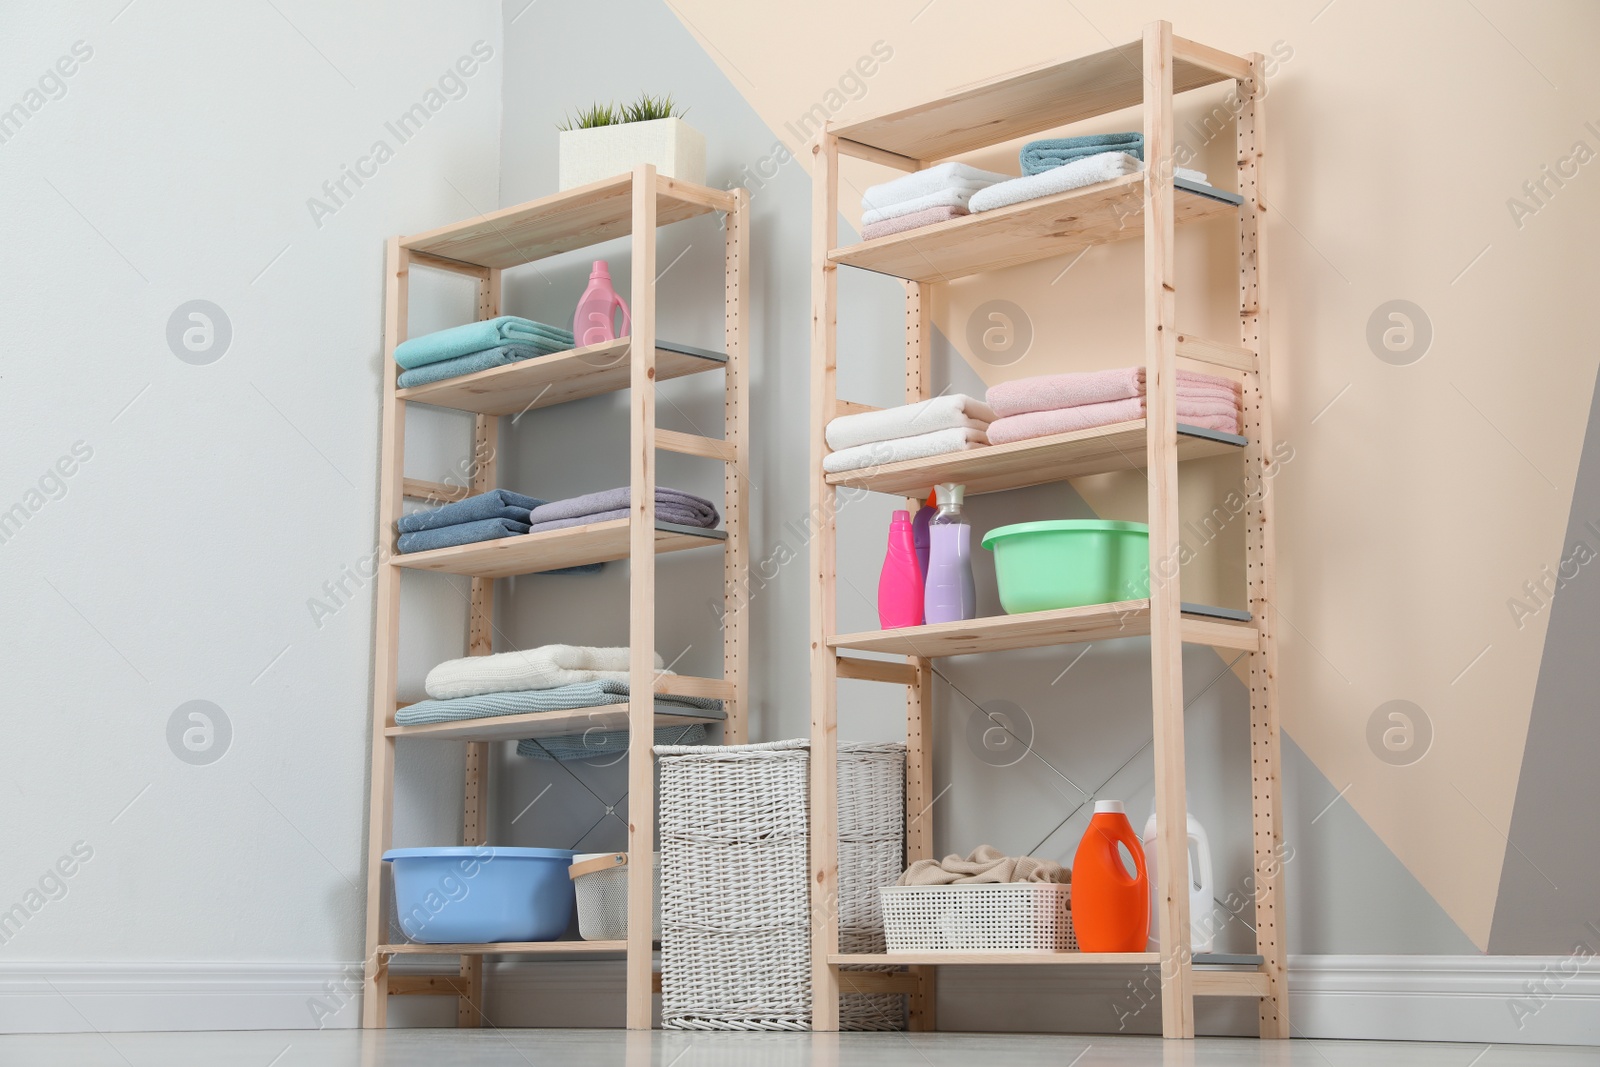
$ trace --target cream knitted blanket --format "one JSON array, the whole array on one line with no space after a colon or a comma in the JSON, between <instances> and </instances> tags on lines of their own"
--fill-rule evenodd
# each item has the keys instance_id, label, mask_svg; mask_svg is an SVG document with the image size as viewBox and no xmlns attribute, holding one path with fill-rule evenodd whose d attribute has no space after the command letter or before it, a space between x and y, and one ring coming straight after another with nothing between
<instances>
[{"instance_id":1,"label":"cream knitted blanket","mask_svg":"<svg viewBox=\"0 0 1600 1067\"><path fill-rule=\"evenodd\" d=\"M425 689L429 697L440 700L507 692L548 689L596 681L628 681L629 649L625 647L574 646L555 644L524 650L449 660L434 667L425 678ZM656 653L653 658L657 673L664 673L662 657Z\"/></svg>"}]
</instances>

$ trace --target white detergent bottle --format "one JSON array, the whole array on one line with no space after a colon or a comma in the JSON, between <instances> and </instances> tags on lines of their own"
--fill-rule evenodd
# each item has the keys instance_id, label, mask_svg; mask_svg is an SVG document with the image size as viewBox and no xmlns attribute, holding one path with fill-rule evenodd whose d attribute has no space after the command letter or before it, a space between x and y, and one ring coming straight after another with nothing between
<instances>
[{"instance_id":1,"label":"white detergent bottle","mask_svg":"<svg viewBox=\"0 0 1600 1067\"><path fill-rule=\"evenodd\" d=\"M1207 833L1189 809L1186 796L1188 865L1190 900L1190 951L1195 954L1213 951L1215 924L1213 899L1214 893L1213 871ZM1150 951L1159 951L1159 920L1160 896L1158 872L1157 818L1153 803L1151 814L1143 830L1142 841L1149 878L1151 900Z\"/></svg>"}]
</instances>

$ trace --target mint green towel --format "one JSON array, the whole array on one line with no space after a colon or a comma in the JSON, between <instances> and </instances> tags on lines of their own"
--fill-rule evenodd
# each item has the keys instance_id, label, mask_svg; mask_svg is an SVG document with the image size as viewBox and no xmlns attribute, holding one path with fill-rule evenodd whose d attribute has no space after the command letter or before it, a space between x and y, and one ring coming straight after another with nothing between
<instances>
[{"instance_id":1,"label":"mint green towel","mask_svg":"<svg viewBox=\"0 0 1600 1067\"><path fill-rule=\"evenodd\" d=\"M502 316L494 319L469 323L424 335L401 343L396 349L395 360L403 368L410 369L510 344L535 345L549 352L573 348L574 339L571 331L514 316Z\"/></svg>"}]
</instances>

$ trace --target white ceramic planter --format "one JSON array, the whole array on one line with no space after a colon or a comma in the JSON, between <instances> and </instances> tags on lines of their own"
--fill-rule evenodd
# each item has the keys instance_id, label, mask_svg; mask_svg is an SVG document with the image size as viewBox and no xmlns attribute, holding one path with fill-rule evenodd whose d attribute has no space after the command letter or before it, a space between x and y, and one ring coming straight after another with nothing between
<instances>
[{"instance_id":1,"label":"white ceramic planter","mask_svg":"<svg viewBox=\"0 0 1600 1067\"><path fill-rule=\"evenodd\" d=\"M706 146L704 135L678 118L655 120L559 132L559 189L565 190L622 174L641 164L652 164L659 174L696 184L705 184Z\"/></svg>"}]
</instances>

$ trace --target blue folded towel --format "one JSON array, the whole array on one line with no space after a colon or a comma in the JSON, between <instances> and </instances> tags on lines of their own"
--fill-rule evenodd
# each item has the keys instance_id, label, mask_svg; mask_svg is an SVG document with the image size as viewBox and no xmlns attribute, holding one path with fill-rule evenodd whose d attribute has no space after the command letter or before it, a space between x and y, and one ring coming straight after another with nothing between
<instances>
[{"instance_id":1,"label":"blue folded towel","mask_svg":"<svg viewBox=\"0 0 1600 1067\"><path fill-rule=\"evenodd\" d=\"M531 509L542 506L543 500L502 489L495 489L431 509L415 512L401 517L397 522L398 532L404 534L475 522L488 519L507 519L524 525L528 525Z\"/></svg>"},{"instance_id":2,"label":"blue folded towel","mask_svg":"<svg viewBox=\"0 0 1600 1067\"><path fill-rule=\"evenodd\" d=\"M571 346L543 346L518 343L499 346L432 363L402 372L397 379L397 388L408 388L453 378L565 350Z\"/></svg>"},{"instance_id":3,"label":"blue folded towel","mask_svg":"<svg viewBox=\"0 0 1600 1067\"><path fill-rule=\"evenodd\" d=\"M401 534L396 545L401 553L410 553L473 543L529 533L529 525L507 518L488 518L480 520Z\"/></svg>"},{"instance_id":4,"label":"blue folded towel","mask_svg":"<svg viewBox=\"0 0 1600 1067\"><path fill-rule=\"evenodd\" d=\"M502 316L498 318L469 323L424 335L401 343L395 350L395 360L402 367L410 369L479 352L508 344L524 344L555 351L574 347L572 331L514 316Z\"/></svg>"},{"instance_id":5,"label":"blue folded towel","mask_svg":"<svg viewBox=\"0 0 1600 1067\"><path fill-rule=\"evenodd\" d=\"M532 713L579 709L628 703L630 688L628 681L604 679L539 690L522 690L444 699L426 699L396 712L396 725L415 725ZM721 718L722 701L717 699L655 693L653 702L664 711L692 712L702 717Z\"/></svg>"},{"instance_id":6,"label":"blue folded towel","mask_svg":"<svg viewBox=\"0 0 1600 1067\"><path fill-rule=\"evenodd\" d=\"M1024 176L1037 174L1083 157L1109 152L1123 152L1143 161L1143 134L1136 132L1125 132L1039 140L1025 144L1020 154L1021 171Z\"/></svg>"}]
</instances>

